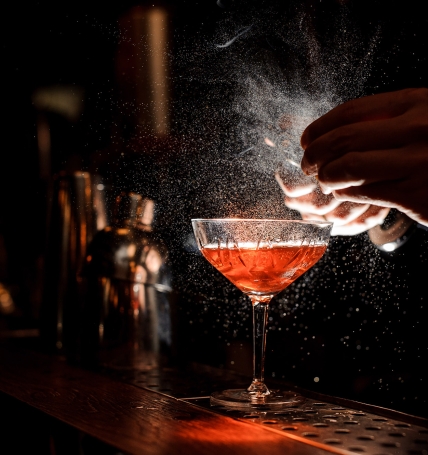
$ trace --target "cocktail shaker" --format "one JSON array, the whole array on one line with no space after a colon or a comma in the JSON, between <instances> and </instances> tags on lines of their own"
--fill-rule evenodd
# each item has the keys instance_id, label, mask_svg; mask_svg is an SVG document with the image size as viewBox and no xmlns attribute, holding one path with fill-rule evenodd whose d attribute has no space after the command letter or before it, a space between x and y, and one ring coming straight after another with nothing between
<instances>
[{"instance_id":1,"label":"cocktail shaker","mask_svg":"<svg viewBox=\"0 0 428 455\"><path fill-rule=\"evenodd\" d=\"M382 252L387 253L393 253L404 245L410 239L417 229L417 224L405 214L395 209L390 209L388 214L383 223L368 230L368 235L371 242Z\"/></svg>"},{"instance_id":2,"label":"cocktail shaker","mask_svg":"<svg viewBox=\"0 0 428 455\"><path fill-rule=\"evenodd\" d=\"M96 232L104 228L108 222L108 212L106 207L105 188L100 177L89 173L80 171L69 173L61 172L52 181L50 206L48 210L48 227L45 257L43 295L40 313L40 331L43 348L49 352L63 354L70 360L75 361L78 355L79 331L81 304L80 279L79 275L87 247Z\"/></svg>"},{"instance_id":3,"label":"cocktail shaker","mask_svg":"<svg viewBox=\"0 0 428 455\"><path fill-rule=\"evenodd\" d=\"M156 211L154 201L134 193L123 193L116 198L113 223L95 235L88 249L82 274L86 284L82 322L82 362L86 367L103 366L119 369L150 369L159 365L162 359L167 359L171 348L171 311L170 306L171 276L166 245L151 225Z\"/></svg>"}]
</instances>

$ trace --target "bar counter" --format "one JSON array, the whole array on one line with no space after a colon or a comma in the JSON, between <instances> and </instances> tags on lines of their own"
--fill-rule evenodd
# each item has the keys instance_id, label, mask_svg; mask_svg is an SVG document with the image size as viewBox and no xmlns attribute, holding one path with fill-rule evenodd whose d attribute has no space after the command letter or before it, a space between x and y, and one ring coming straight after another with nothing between
<instances>
[{"instance_id":1,"label":"bar counter","mask_svg":"<svg viewBox=\"0 0 428 455\"><path fill-rule=\"evenodd\" d=\"M80 434L86 435L112 449L109 453L148 455L170 454L239 455L292 453L297 455L314 454L343 454L360 453L381 455L394 454L428 454L428 420L364 404L307 393L307 401L301 409L289 409L282 412L242 412L210 407L208 396L182 396L184 392L174 391L174 386L181 381L196 387L201 386L207 377L214 380L208 387L218 387L222 380L236 382L240 380L239 376L225 371L216 371L200 364L191 371L180 372L165 368L162 374L150 371L127 373L123 376L88 370L69 364L59 356L49 355L8 340L0 342L0 396L4 415L14 410L44 417ZM12 446L5 453L15 453ZM165 388L165 381L169 381L170 386ZM59 449L51 452L60 455ZM23 428L22 437L27 434ZM73 453L69 450L62 453ZM95 451L86 453L102 453Z\"/></svg>"}]
</instances>

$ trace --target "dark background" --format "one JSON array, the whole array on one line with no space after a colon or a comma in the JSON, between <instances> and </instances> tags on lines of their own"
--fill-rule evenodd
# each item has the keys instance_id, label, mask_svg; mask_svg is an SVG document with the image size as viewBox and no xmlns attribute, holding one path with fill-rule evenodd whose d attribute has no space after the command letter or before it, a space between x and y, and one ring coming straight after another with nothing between
<instances>
[{"instance_id":1,"label":"dark background","mask_svg":"<svg viewBox=\"0 0 428 455\"><path fill-rule=\"evenodd\" d=\"M106 2L62 3L43 1L30 4L9 3L3 8L1 32L2 66L0 185L0 282L9 290L15 302L15 312L0 316L0 329L38 328L48 201L47 189L50 177L61 170L92 169L95 161L119 189L138 190L145 187L133 165L117 168L117 156L132 143L129 163L141 158L150 170L161 162L171 179L177 178L175 199L164 204L163 211L169 220L162 228L171 250L180 302L181 349L192 359L248 372L250 307L221 276L211 274L206 263L185 248L174 232L187 230L191 216L213 216L221 209L221 201L208 206L196 202L197 191L192 186L192 160L199 156L192 140L181 142L179 138L187 135L186 114L201 107L210 88L200 78L191 83L180 75L185 65L176 58L171 61L172 74L173 124L170 139L160 145L156 140L153 149L163 157L152 153L153 137L142 141L129 118L120 110L120 88L115 75L115 56L119 35L118 19L135 5L151 6L153 2ZM267 377L290 379L305 387L426 416L428 401L425 370L428 343L424 331L428 314L423 279L428 273L426 234L420 229L399 254L382 256L363 234L354 238L335 238L318 266L283 293L272 310L272 329L269 334ZM423 11L410 2L350 2L355 19L367 33L377 24L382 24L382 36L371 75L367 82L366 94L427 84L427 24ZM161 3L170 11L172 55L179 56L184 48L190 49L215 33L218 22L228 14L239 15L240 9L266 14L285 14L296 2L222 2L227 8L220 8L215 1L180 1ZM38 88L57 84L73 85L84 90L83 112L76 121L70 122L54 113L45 112L51 128L52 152L51 175L45 178L40 176L36 137L37 112L31 97ZM330 2L306 2L305 7L313 13L321 42L331 16L342 4ZM159 197L159 187L147 188L150 196ZM215 119L218 99L214 98L211 115ZM222 303L226 297L232 306L225 308ZM200 136L208 142L210 134L202 132ZM190 107L183 111L180 106L187 103Z\"/></svg>"},{"instance_id":2,"label":"dark background","mask_svg":"<svg viewBox=\"0 0 428 455\"><path fill-rule=\"evenodd\" d=\"M63 170L92 170L95 162L110 174L116 173L115 160L120 150L124 149L135 136L132 114L123 114L120 89L116 76L116 55L120 36L119 19L135 7L161 6L168 10L171 53L200 29L203 23L214 28L216 14L221 12L214 2L177 1L173 2L115 2L108 5L104 2L86 2L60 3L49 1L8 3L4 10L1 31L2 55L2 103L0 177L0 211L1 255L0 280L7 283L17 304L16 323L14 317L9 318L7 325L34 325L41 296L33 290L40 288L43 252L46 241L46 220L49 203L47 199L50 178ZM83 92L83 109L77 119L70 120L58 112L47 110L38 110L33 100L34 93L39 89L59 86L75 86ZM42 114L50 129L51 157L49 176L43 176L37 150L36 124ZM136 190L129 172L120 169L118 188L125 190ZM172 98L181 88L171 83ZM111 158L96 159L111 154ZM143 152L138 145L136 153Z\"/></svg>"}]
</instances>

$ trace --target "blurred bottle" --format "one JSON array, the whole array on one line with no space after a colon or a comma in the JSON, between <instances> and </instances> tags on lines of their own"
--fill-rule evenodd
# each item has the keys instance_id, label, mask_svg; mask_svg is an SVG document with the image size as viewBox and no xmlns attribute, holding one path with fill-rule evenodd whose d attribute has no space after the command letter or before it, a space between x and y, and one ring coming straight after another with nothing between
<instances>
[{"instance_id":1,"label":"blurred bottle","mask_svg":"<svg viewBox=\"0 0 428 455\"><path fill-rule=\"evenodd\" d=\"M81 359L83 364L88 367L100 365L119 369L126 368L148 369L158 366L163 359L167 359L171 351L171 312L170 303L171 281L167 250L163 242L152 227L155 205L153 201L134 193L124 193L117 197L113 223L96 234L88 249L83 274L85 281L86 292L84 304Z\"/></svg>"},{"instance_id":2,"label":"blurred bottle","mask_svg":"<svg viewBox=\"0 0 428 455\"><path fill-rule=\"evenodd\" d=\"M164 137L170 133L171 101L170 97L169 76L170 27L171 23L170 12L168 8L151 5L146 7L139 5L128 9L119 19L119 25L120 39L118 43L115 64L116 79L118 86L118 96L120 107L115 124L118 129L116 133L123 138L132 138L134 135Z\"/></svg>"},{"instance_id":3,"label":"blurred bottle","mask_svg":"<svg viewBox=\"0 0 428 455\"><path fill-rule=\"evenodd\" d=\"M81 311L80 272L87 248L95 233L105 227L108 221L108 213L106 209L105 188L99 177L85 172L73 172L58 174L53 182L52 199L47 223L48 227L43 286L43 295L40 313L40 334L42 346L46 352L64 354L70 361L77 361L79 337L79 320Z\"/></svg>"}]
</instances>

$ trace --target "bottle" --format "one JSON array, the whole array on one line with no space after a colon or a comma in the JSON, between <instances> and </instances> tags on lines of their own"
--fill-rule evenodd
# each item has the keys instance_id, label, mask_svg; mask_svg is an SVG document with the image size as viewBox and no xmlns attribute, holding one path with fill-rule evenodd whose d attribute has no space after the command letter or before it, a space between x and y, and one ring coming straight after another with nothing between
<instances>
[{"instance_id":1,"label":"bottle","mask_svg":"<svg viewBox=\"0 0 428 455\"><path fill-rule=\"evenodd\" d=\"M116 199L113 222L95 235L88 249L82 274L85 281L86 288L82 324L81 361L84 367L107 367L117 369L151 369L159 366L163 359L167 359L171 348L171 322L170 305L171 277L166 246L152 227L155 210L154 201L134 193L122 193Z\"/></svg>"}]
</instances>

